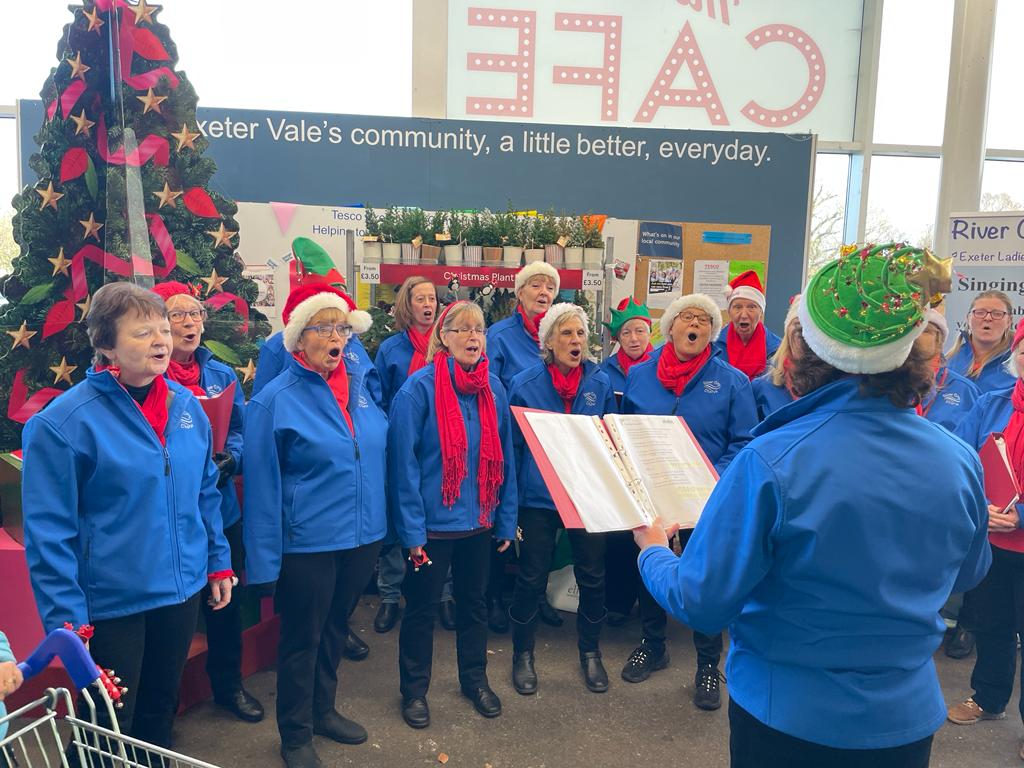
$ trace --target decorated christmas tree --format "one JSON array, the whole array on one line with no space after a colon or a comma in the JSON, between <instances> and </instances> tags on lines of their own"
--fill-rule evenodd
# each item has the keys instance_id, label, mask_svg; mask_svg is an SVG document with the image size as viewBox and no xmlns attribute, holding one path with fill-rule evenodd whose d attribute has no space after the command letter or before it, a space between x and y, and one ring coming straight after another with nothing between
<instances>
[{"instance_id":1,"label":"decorated christmas tree","mask_svg":"<svg viewBox=\"0 0 1024 768\"><path fill-rule=\"evenodd\" d=\"M40 180L14 197L14 236L21 250L0 290L9 303L0 310L0 324L11 342L0 358L0 450L18 448L23 422L84 376L93 356L84 328L92 294L107 281L132 280L146 287L169 279L189 283L209 312L203 341L214 355L237 369L244 384L251 380L259 339L270 332L264 317L249 308L257 295L257 285L242 276L235 203L208 189L216 167L196 124L197 95L184 73L176 71L177 51L167 28L156 19L160 6L114 0L86 0L65 28L58 50L58 62L41 91L47 116L35 139L40 149L30 163Z\"/></svg>"}]
</instances>

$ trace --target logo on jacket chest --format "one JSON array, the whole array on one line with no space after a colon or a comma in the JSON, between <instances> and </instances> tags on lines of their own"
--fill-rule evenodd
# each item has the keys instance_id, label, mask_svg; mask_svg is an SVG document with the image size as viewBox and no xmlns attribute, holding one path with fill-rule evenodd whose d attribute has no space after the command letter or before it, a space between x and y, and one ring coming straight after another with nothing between
<instances>
[{"instance_id":1,"label":"logo on jacket chest","mask_svg":"<svg viewBox=\"0 0 1024 768\"><path fill-rule=\"evenodd\" d=\"M944 392L942 395L944 401L947 405L954 406L959 406L961 403L961 397L959 393L953 392Z\"/></svg>"},{"instance_id":2,"label":"logo on jacket chest","mask_svg":"<svg viewBox=\"0 0 1024 768\"><path fill-rule=\"evenodd\" d=\"M369 403L364 394L360 394L358 398L358 408L369 408Z\"/></svg>"},{"instance_id":3,"label":"logo on jacket chest","mask_svg":"<svg viewBox=\"0 0 1024 768\"><path fill-rule=\"evenodd\" d=\"M224 388L217 384L211 384L206 387L205 388L208 396L215 396L221 394Z\"/></svg>"},{"instance_id":4,"label":"logo on jacket chest","mask_svg":"<svg viewBox=\"0 0 1024 768\"><path fill-rule=\"evenodd\" d=\"M358 362L359 358L357 354L353 351L349 350L344 353L344 356L349 360L353 362Z\"/></svg>"},{"instance_id":5,"label":"logo on jacket chest","mask_svg":"<svg viewBox=\"0 0 1024 768\"><path fill-rule=\"evenodd\" d=\"M181 416L179 422L179 429L193 429L193 419L192 414L186 411Z\"/></svg>"},{"instance_id":6,"label":"logo on jacket chest","mask_svg":"<svg viewBox=\"0 0 1024 768\"><path fill-rule=\"evenodd\" d=\"M703 391L708 394L717 394L721 389L721 382L717 380L712 380L708 381L703 381Z\"/></svg>"},{"instance_id":7,"label":"logo on jacket chest","mask_svg":"<svg viewBox=\"0 0 1024 768\"><path fill-rule=\"evenodd\" d=\"M589 407L593 407L597 405L597 397L595 393L587 391L583 395L585 404Z\"/></svg>"}]
</instances>

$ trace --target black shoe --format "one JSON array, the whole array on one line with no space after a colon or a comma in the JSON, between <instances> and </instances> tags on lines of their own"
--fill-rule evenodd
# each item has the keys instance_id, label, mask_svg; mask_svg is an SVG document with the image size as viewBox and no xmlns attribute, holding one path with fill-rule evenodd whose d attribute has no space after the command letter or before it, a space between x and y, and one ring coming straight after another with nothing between
<instances>
[{"instance_id":1,"label":"black shoe","mask_svg":"<svg viewBox=\"0 0 1024 768\"><path fill-rule=\"evenodd\" d=\"M945 652L948 657L955 659L962 659L970 656L973 651L975 643L975 639L973 633L963 627L958 623L955 628L952 635L947 643Z\"/></svg>"},{"instance_id":2,"label":"black shoe","mask_svg":"<svg viewBox=\"0 0 1024 768\"><path fill-rule=\"evenodd\" d=\"M629 618L630 618L628 613L621 613L613 611L608 611L606 618L606 621L609 626L614 626L616 627L621 626L628 622Z\"/></svg>"},{"instance_id":3,"label":"black shoe","mask_svg":"<svg viewBox=\"0 0 1024 768\"><path fill-rule=\"evenodd\" d=\"M552 607L543 595L538 603L539 617L541 621L553 627L560 627L563 623L563 619L559 611Z\"/></svg>"},{"instance_id":4,"label":"black shoe","mask_svg":"<svg viewBox=\"0 0 1024 768\"><path fill-rule=\"evenodd\" d=\"M336 710L331 710L321 719L314 723L313 730L314 734L326 737L342 744L354 745L363 743L367 740L368 734L364 727L357 723L340 715Z\"/></svg>"},{"instance_id":5,"label":"black shoe","mask_svg":"<svg viewBox=\"0 0 1024 768\"><path fill-rule=\"evenodd\" d=\"M445 630L452 631L456 629L456 620L455 605L452 600L445 600L440 603L439 612L440 623Z\"/></svg>"},{"instance_id":6,"label":"black shoe","mask_svg":"<svg viewBox=\"0 0 1024 768\"><path fill-rule=\"evenodd\" d=\"M475 689L462 689L462 694L472 702L475 709L483 716L487 718L491 718L498 717L501 713L501 702L497 695L486 685Z\"/></svg>"},{"instance_id":7,"label":"black shoe","mask_svg":"<svg viewBox=\"0 0 1024 768\"><path fill-rule=\"evenodd\" d=\"M658 648L643 642L631 654L623 668L621 674L622 679L628 682L639 683L648 679L653 672L666 668L669 663L669 656L665 647Z\"/></svg>"},{"instance_id":8,"label":"black shoe","mask_svg":"<svg viewBox=\"0 0 1024 768\"><path fill-rule=\"evenodd\" d=\"M700 709L711 711L719 709L721 705L720 682L724 678L715 664L699 662L695 676L694 704Z\"/></svg>"},{"instance_id":9,"label":"black shoe","mask_svg":"<svg viewBox=\"0 0 1024 768\"><path fill-rule=\"evenodd\" d=\"M322 768L322 764L311 742L297 747L286 747L282 744L280 752L287 768Z\"/></svg>"},{"instance_id":10,"label":"black shoe","mask_svg":"<svg viewBox=\"0 0 1024 768\"><path fill-rule=\"evenodd\" d=\"M374 620L374 630L378 633L387 633L397 624L400 612L398 603L382 602L379 607L377 614Z\"/></svg>"},{"instance_id":11,"label":"black shoe","mask_svg":"<svg viewBox=\"0 0 1024 768\"><path fill-rule=\"evenodd\" d=\"M242 688L239 689L227 697L215 697L216 703L232 712L238 719L248 722L260 722L264 717L264 708L258 700Z\"/></svg>"},{"instance_id":12,"label":"black shoe","mask_svg":"<svg viewBox=\"0 0 1024 768\"><path fill-rule=\"evenodd\" d=\"M430 714L426 699L421 697L403 700L402 707L402 717L409 726L416 729L427 728L430 724Z\"/></svg>"},{"instance_id":13,"label":"black shoe","mask_svg":"<svg viewBox=\"0 0 1024 768\"><path fill-rule=\"evenodd\" d=\"M607 673L603 665L600 651L580 652L580 663L586 687L592 692L600 693L607 692L609 685L609 681Z\"/></svg>"},{"instance_id":14,"label":"black shoe","mask_svg":"<svg viewBox=\"0 0 1024 768\"><path fill-rule=\"evenodd\" d=\"M523 651L513 654L512 671L512 680L515 690L522 695L531 695L537 693L538 681L534 666L534 651Z\"/></svg>"},{"instance_id":15,"label":"black shoe","mask_svg":"<svg viewBox=\"0 0 1024 768\"><path fill-rule=\"evenodd\" d=\"M506 608L500 599L491 600L488 616L488 624L491 631L498 634L504 634L508 632L509 628L509 621Z\"/></svg>"},{"instance_id":16,"label":"black shoe","mask_svg":"<svg viewBox=\"0 0 1024 768\"><path fill-rule=\"evenodd\" d=\"M354 661L360 661L366 658L370 651L369 646L357 636L353 632L349 631L347 635L343 652L343 656L348 659Z\"/></svg>"}]
</instances>

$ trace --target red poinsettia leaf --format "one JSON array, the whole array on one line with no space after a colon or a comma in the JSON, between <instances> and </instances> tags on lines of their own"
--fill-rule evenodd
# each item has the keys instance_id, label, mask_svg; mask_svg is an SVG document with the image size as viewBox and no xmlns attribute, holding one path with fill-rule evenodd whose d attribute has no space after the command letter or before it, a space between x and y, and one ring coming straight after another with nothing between
<instances>
[{"instance_id":1,"label":"red poinsettia leaf","mask_svg":"<svg viewBox=\"0 0 1024 768\"><path fill-rule=\"evenodd\" d=\"M202 187L194 187L187 190L184 194L183 198L186 208L196 216L215 218L221 216L208 193Z\"/></svg>"},{"instance_id":2,"label":"red poinsettia leaf","mask_svg":"<svg viewBox=\"0 0 1024 768\"><path fill-rule=\"evenodd\" d=\"M144 58L150 60L169 60L169 56L163 45L154 33L147 29L140 27L135 27L134 32L134 48L135 52Z\"/></svg>"},{"instance_id":3,"label":"red poinsettia leaf","mask_svg":"<svg viewBox=\"0 0 1024 768\"><path fill-rule=\"evenodd\" d=\"M65 329L74 320L75 308L75 303L71 300L63 300L55 303L48 312L44 322L42 335L44 339Z\"/></svg>"},{"instance_id":4,"label":"red poinsettia leaf","mask_svg":"<svg viewBox=\"0 0 1024 768\"><path fill-rule=\"evenodd\" d=\"M62 184L79 177L87 170L89 163L88 155L85 149L81 147L74 147L67 150L62 157L60 171L60 180Z\"/></svg>"}]
</instances>

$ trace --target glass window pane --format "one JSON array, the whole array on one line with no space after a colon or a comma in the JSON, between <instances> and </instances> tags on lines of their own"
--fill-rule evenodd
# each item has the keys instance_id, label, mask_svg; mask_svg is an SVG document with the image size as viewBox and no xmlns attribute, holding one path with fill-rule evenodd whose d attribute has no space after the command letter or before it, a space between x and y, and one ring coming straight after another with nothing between
<instances>
[{"instance_id":1,"label":"glass window pane","mask_svg":"<svg viewBox=\"0 0 1024 768\"><path fill-rule=\"evenodd\" d=\"M1003 149L1024 149L1024 132L1020 129L1024 121L1024 102L1020 97L1020 75L1024 67L1024 48L1020 43L1020 32L1024 27L1024 3L1004 0L998 2L987 121L987 147Z\"/></svg>"},{"instance_id":2,"label":"glass window pane","mask_svg":"<svg viewBox=\"0 0 1024 768\"><path fill-rule=\"evenodd\" d=\"M842 245L846 205L847 183L849 171L849 154L829 154L819 153L816 158L815 178L813 190L811 232L809 252L808 275L812 275L825 263L838 255L838 249Z\"/></svg>"},{"instance_id":3,"label":"glass window pane","mask_svg":"<svg viewBox=\"0 0 1024 768\"><path fill-rule=\"evenodd\" d=\"M1024 161L985 161L982 184L981 211L1017 211L1024 210Z\"/></svg>"},{"instance_id":4,"label":"glass window pane","mask_svg":"<svg viewBox=\"0 0 1024 768\"><path fill-rule=\"evenodd\" d=\"M18 249L13 239L12 220L14 213L12 199L18 190L17 167L16 122L14 118L0 117L0 274L9 274L12 260Z\"/></svg>"},{"instance_id":5,"label":"glass window pane","mask_svg":"<svg viewBox=\"0 0 1024 768\"><path fill-rule=\"evenodd\" d=\"M953 0L886 0L884 6L874 129L874 141L879 143L937 145L942 144L952 30Z\"/></svg>"},{"instance_id":6,"label":"glass window pane","mask_svg":"<svg viewBox=\"0 0 1024 768\"><path fill-rule=\"evenodd\" d=\"M938 158L876 156L872 158L865 239L870 242L906 241L917 246L928 246L932 245L939 184L940 162Z\"/></svg>"}]
</instances>

